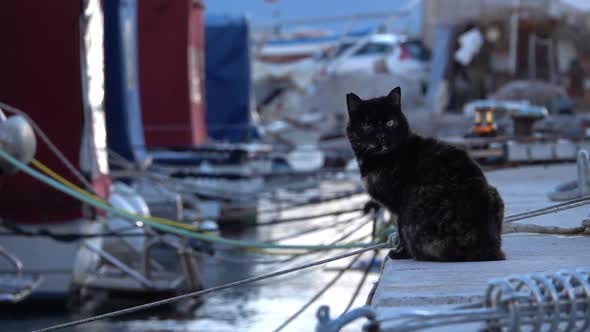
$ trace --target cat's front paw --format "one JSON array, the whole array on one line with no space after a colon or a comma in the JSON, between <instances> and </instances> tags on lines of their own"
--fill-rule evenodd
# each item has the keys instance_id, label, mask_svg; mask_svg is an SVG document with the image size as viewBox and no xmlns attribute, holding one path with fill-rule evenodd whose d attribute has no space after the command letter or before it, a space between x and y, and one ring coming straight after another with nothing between
<instances>
[{"instance_id":1,"label":"cat's front paw","mask_svg":"<svg viewBox=\"0 0 590 332\"><path fill-rule=\"evenodd\" d=\"M412 258L408 251L403 247L399 248L392 249L389 251L388 256L390 259L397 260L406 259L410 259Z\"/></svg>"}]
</instances>

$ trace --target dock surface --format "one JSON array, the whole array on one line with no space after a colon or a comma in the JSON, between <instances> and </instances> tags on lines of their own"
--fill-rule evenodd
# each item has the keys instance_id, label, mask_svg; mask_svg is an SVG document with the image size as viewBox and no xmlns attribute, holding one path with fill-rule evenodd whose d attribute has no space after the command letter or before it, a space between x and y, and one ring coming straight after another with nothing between
<instances>
[{"instance_id":1,"label":"dock surface","mask_svg":"<svg viewBox=\"0 0 590 332\"><path fill-rule=\"evenodd\" d=\"M385 264L382 275L378 283L371 305L381 315L391 315L403 307L424 308L438 307L443 308L451 305L475 303L482 300L489 280L515 274L525 274L537 272L555 272L559 270L590 266L590 235L564 236L516 233L503 235L503 247L508 260L496 262L439 263L433 262L419 262L412 260L388 260ZM576 166L572 164L549 166L534 166L496 171L487 174L489 182L498 188L504 200L506 208L506 216L540 208L557 203L549 200L546 194L560 184L574 179L576 175ZM547 226L572 227L580 226L582 220L588 218L590 206L583 206L578 208L521 221L521 222ZM456 331L451 325L447 331Z\"/></svg>"}]
</instances>

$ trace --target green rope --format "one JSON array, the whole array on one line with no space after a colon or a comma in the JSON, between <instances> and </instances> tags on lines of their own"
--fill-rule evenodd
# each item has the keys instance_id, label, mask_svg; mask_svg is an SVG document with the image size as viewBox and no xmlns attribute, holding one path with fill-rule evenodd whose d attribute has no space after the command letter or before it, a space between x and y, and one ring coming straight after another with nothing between
<instances>
[{"instance_id":1,"label":"green rope","mask_svg":"<svg viewBox=\"0 0 590 332\"><path fill-rule=\"evenodd\" d=\"M333 245L284 245L273 243L269 243L250 241L234 240L212 235L208 235L194 232L167 225L154 222L123 210L115 209L108 205L98 201L93 200L42 174L14 158L4 151L0 149L0 157L30 176L70 196L94 207L100 209L129 220L135 221L139 220L156 229L166 232L203 241L218 244L246 248L269 249L279 249L302 250L316 251L325 250L342 249L363 248L371 245L374 243L357 243Z\"/></svg>"}]
</instances>

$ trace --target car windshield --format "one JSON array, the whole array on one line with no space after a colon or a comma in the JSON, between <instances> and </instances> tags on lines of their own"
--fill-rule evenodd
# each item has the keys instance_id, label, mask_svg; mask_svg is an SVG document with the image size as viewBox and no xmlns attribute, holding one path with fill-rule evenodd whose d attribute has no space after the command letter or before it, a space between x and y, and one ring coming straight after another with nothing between
<instances>
[{"instance_id":1,"label":"car windshield","mask_svg":"<svg viewBox=\"0 0 590 332\"><path fill-rule=\"evenodd\" d=\"M329 49L322 53L321 58L322 59L336 58L342 54L352 46L355 44L351 42L345 42L339 44L334 48L333 49Z\"/></svg>"},{"instance_id":2,"label":"car windshield","mask_svg":"<svg viewBox=\"0 0 590 332\"><path fill-rule=\"evenodd\" d=\"M344 43L341 43L338 47L335 53L334 52L334 57L338 57L339 56L348 49L352 46L354 45L354 43L348 42Z\"/></svg>"},{"instance_id":3,"label":"car windshield","mask_svg":"<svg viewBox=\"0 0 590 332\"><path fill-rule=\"evenodd\" d=\"M368 42L368 43L364 45L356 51L354 55L356 56L369 55L383 55L388 53L393 49L393 45L388 43L374 42Z\"/></svg>"}]
</instances>

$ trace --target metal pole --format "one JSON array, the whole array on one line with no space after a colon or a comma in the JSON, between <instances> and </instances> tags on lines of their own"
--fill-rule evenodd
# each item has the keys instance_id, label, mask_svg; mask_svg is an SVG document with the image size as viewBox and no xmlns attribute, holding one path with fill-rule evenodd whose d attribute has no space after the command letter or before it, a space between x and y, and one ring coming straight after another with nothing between
<instances>
[{"instance_id":1,"label":"metal pole","mask_svg":"<svg viewBox=\"0 0 590 332\"><path fill-rule=\"evenodd\" d=\"M509 46L510 58L511 72L514 77L517 72L517 67L518 63L517 59L518 55L518 42L519 22L520 0L513 0L514 9L510 19L510 48Z\"/></svg>"},{"instance_id":2,"label":"metal pole","mask_svg":"<svg viewBox=\"0 0 590 332\"><path fill-rule=\"evenodd\" d=\"M528 69L529 79L533 81L536 77L536 35L532 33L529 37L528 48Z\"/></svg>"}]
</instances>

